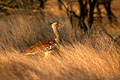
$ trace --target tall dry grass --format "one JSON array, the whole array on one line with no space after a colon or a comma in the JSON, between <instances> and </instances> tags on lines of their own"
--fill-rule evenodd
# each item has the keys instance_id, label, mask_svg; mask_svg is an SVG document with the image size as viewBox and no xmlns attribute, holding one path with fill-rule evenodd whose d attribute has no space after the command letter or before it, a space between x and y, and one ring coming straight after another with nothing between
<instances>
[{"instance_id":1,"label":"tall dry grass","mask_svg":"<svg viewBox=\"0 0 120 80\"><path fill-rule=\"evenodd\" d=\"M67 17L66 16L61 18L59 14L59 16L53 15L46 13L44 13L45 17L40 16L36 16L30 13L22 14L24 13L16 13L16 14L2 18L1 17L0 24L0 75L0 80L119 80L120 78L120 62L119 47L116 47L116 44L100 29L94 29L89 34L80 34L82 35L78 37L81 38L80 42L75 42L71 45L67 43L68 41L73 42L70 40L72 32L73 32L70 26L70 24ZM19 54L20 51L39 41L44 40L50 39L55 37L53 33L51 28L49 27L49 23L55 21L58 20L61 22L64 22L65 26L60 29L61 31L62 38L63 38L66 44L63 46L59 47L61 57L56 54L54 55L50 55L46 58L39 56L41 55L31 56L23 56Z\"/></svg>"},{"instance_id":2,"label":"tall dry grass","mask_svg":"<svg viewBox=\"0 0 120 80\"><path fill-rule=\"evenodd\" d=\"M60 57L56 55L50 55L46 58L40 57L39 55L37 56L22 56L18 54L14 55L16 54L1 55L0 58L0 72L1 72L0 76L0 80L104 80L119 80L120 78L120 66L119 62L120 56L115 50L111 48L110 51L106 52L97 53L92 49L83 45L79 44L75 44L73 49L71 46L61 47L60 50L61 57Z\"/></svg>"}]
</instances>

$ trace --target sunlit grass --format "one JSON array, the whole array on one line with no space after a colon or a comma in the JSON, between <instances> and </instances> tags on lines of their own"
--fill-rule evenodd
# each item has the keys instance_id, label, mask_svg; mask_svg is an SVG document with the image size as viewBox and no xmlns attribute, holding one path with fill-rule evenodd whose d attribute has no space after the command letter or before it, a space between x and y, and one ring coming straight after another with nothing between
<instances>
[{"instance_id":1,"label":"sunlit grass","mask_svg":"<svg viewBox=\"0 0 120 80\"><path fill-rule=\"evenodd\" d=\"M107 51L105 52L97 53L92 49L78 43L74 45L74 48L70 46L62 47L61 46L60 51L61 57L57 55L50 55L46 58L38 56L40 55L34 56L22 56L18 54L14 54L2 55L0 57L0 69L1 73L0 75L1 80L7 80L5 79L14 80L20 79L25 80L30 80L28 79L34 80L38 79L39 80L44 80L42 79L49 80L55 80L53 79L62 80L74 80L85 79L94 80L101 79L105 79L109 80L110 79L114 80L119 79L120 72L119 68L120 66L119 62L120 56L114 49L110 49L110 50L108 53Z\"/></svg>"},{"instance_id":2,"label":"sunlit grass","mask_svg":"<svg viewBox=\"0 0 120 80\"><path fill-rule=\"evenodd\" d=\"M109 36L106 35L100 28L96 29L93 28L93 32L92 30L89 34L80 34L78 35L79 37L78 41L74 42L70 39L74 38L70 35L74 34L71 27L67 17L63 18L65 17L60 18L59 16L57 17L50 14L45 13L45 17L39 16L37 17L34 15L31 16L27 14L27 15L20 13L21 14L16 14L9 16L7 16L0 20L0 73L0 80L98 80L96 79L103 80L101 79L109 80L113 80L120 79L120 63L119 47L116 47L116 45ZM63 26L60 30L62 37L65 42L64 46L60 46L59 48L59 52L60 56L55 53L51 54L46 58L42 56L38 55L34 56L23 56L19 53L23 50L34 44L39 41L50 39L55 37L49 25L50 22L57 21L55 20L59 20L59 22L61 22L66 26Z\"/></svg>"}]
</instances>

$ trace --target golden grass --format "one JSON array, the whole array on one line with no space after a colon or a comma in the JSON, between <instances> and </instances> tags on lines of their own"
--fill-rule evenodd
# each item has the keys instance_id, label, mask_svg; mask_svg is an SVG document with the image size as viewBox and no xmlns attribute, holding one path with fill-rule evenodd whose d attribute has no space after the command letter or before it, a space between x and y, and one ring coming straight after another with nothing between
<instances>
[{"instance_id":1,"label":"golden grass","mask_svg":"<svg viewBox=\"0 0 120 80\"><path fill-rule=\"evenodd\" d=\"M33 15L31 16L28 14L17 13L17 14L12 15L4 18L0 20L0 80L103 80L101 79L108 80L115 80L120 79L120 62L119 47L116 47L116 45L108 36L103 33L100 29L91 31L89 35L85 34L81 35L81 43L77 42L72 43L72 45L71 45L66 42L73 42L69 40L71 39L71 34L73 34L73 32L70 25L67 17L62 17L62 18L59 16L57 17L47 13L45 13L45 17L39 16L37 17ZM44 40L50 39L55 37L51 29L48 24L51 22L55 21L58 20L61 22L64 22L65 26L61 29L60 28L62 37L65 41L65 45L60 47L59 47L61 58L60 56L56 54L52 55L52 54L47 57L48 58L41 57L41 55L31 56L23 56L19 54L20 51L39 41Z\"/></svg>"},{"instance_id":2,"label":"golden grass","mask_svg":"<svg viewBox=\"0 0 120 80\"><path fill-rule=\"evenodd\" d=\"M1 71L0 77L1 75L0 80L40 80L61 80L82 80L80 79L87 80L95 80L99 79L112 80L120 79L119 77L120 75L120 69L119 71L120 66L119 62L120 56L114 49L110 49L110 51L106 52L96 53L94 50L87 47L78 43L74 45L74 48L70 46L62 47L61 46L60 51L61 57L57 55L50 55L46 58L39 56L40 55L34 56L22 56L18 54L12 54L4 55L0 55L0 73Z\"/></svg>"}]
</instances>

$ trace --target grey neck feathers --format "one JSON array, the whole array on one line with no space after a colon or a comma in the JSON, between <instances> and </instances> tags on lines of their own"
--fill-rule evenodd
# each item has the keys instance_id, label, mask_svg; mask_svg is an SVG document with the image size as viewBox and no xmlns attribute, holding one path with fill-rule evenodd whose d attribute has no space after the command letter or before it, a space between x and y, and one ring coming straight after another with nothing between
<instances>
[{"instance_id":1,"label":"grey neck feathers","mask_svg":"<svg viewBox=\"0 0 120 80\"><path fill-rule=\"evenodd\" d=\"M53 30L54 33L56 37L55 40L59 45L60 43L60 37L59 32L57 26L52 26Z\"/></svg>"}]
</instances>

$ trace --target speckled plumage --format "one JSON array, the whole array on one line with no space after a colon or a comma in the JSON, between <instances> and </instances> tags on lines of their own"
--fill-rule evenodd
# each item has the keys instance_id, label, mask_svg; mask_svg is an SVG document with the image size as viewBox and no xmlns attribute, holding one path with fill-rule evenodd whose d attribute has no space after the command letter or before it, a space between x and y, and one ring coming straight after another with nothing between
<instances>
[{"instance_id":1,"label":"speckled plumage","mask_svg":"<svg viewBox=\"0 0 120 80\"><path fill-rule=\"evenodd\" d=\"M56 44L55 40L45 40L41 42L39 42L26 49L21 52L23 55L27 55L36 54L38 52L46 52L54 49Z\"/></svg>"},{"instance_id":2,"label":"speckled plumage","mask_svg":"<svg viewBox=\"0 0 120 80\"><path fill-rule=\"evenodd\" d=\"M46 56L50 53L56 49L56 45L59 45L60 41L59 43L60 39L59 33L57 27L58 29L59 25L57 22L55 22L51 24L51 26L55 35L56 35L56 38L55 39L47 40L42 41L37 43L26 49L21 52L21 54L26 55L32 55L36 54L40 52L43 52L45 55Z\"/></svg>"}]
</instances>

